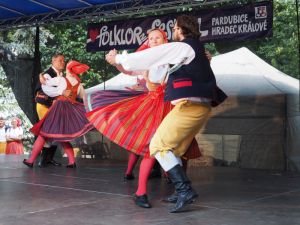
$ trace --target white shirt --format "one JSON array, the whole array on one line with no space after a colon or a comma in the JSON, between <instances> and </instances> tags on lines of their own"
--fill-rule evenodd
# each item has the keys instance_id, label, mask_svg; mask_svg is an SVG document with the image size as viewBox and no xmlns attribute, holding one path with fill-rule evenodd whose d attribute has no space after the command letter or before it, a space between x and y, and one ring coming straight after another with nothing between
<instances>
[{"instance_id":1,"label":"white shirt","mask_svg":"<svg viewBox=\"0 0 300 225\"><path fill-rule=\"evenodd\" d=\"M45 85L42 85L42 89L47 95L51 97L55 97L63 94L62 93L62 92L67 89L67 83L66 78L70 82L72 86L75 86L78 82L76 78L72 76L67 76L67 78L63 77L57 77L51 78L47 80ZM83 87L80 83L77 91L77 95L79 95L82 99L85 92Z\"/></svg>"},{"instance_id":2,"label":"white shirt","mask_svg":"<svg viewBox=\"0 0 300 225\"><path fill-rule=\"evenodd\" d=\"M116 59L116 63L122 65L125 70L132 71L149 70L152 68L156 68L159 66L173 64L178 64L184 61L183 65L184 64L188 64L194 59L195 55L193 48L189 45L185 43L181 42L175 42L171 43L168 43L154 47L141 51L129 54L117 54Z\"/></svg>"},{"instance_id":3,"label":"white shirt","mask_svg":"<svg viewBox=\"0 0 300 225\"><path fill-rule=\"evenodd\" d=\"M155 67L157 68L152 68L149 70L148 77L149 80L154 83L161 83L164 79L165 78L168 71L169 66L167 65L162 65L164 66Z\"/></svg>"},{"instance_id":4,"label":"white shirt","mask_svg":"<svg viewBox=\"0 0 300 225\"><path fill-rule=\"evenodd\" d=\"M54 78L59 78L63 77L63 73L61 72L60 72L53 67L51 68L56 72L57 76L58 77L53 78L48 74L47 73L43 74L43 76L46 80L46 85L41 85L44 92L45 93L49 96L51 97L55 97L61 95L62 93L66 88L66 83L59 83L64 81L61 80L63 79L57 79L57 80ZM53 79L55 80L52 80Z\"/></svg>"},{"instance_id":5,"label":"white shirt","mask_svg":"<svg viewBox=\"0 0 300 225\"><path fill-rule=\"evenodd\" d=\"M9 128L6 132L6 136L9 138L16 139L22 139L23 137L23 129L20 127L18 127L14 128L13 127Z\"/></svg>"},{"instance_id":6,"label":"white shirt","mask_svg":"<svg viewBox=\"0 0 300 225\"><path fill-rule=\"evenodd\" d=\"M44 93L51 97L55 97L61 95L62 95L62 93L67 87L67 83L64 77L58 77L50 78L52 77L46 79L46 84L44 85L43 83L42 88L42 89Z\"/></svg>"},{"instance_id":7,"label":"white shirt","mask_svg":"<svg viewBox=\"0 0 300 225\"><path fill-rule=\"evenodd\" d=\"M185 43L181 42L171 42L173 43L168 43L154 47L141 51L129 54L117 54L116 59L116 63L122 65L125 70L133 71L138 70L150 70L157 68L161 66L165 66L170 64L174 64L174 65L182 63L183 65L187 65L193 60L195 56L195 52L191 46ZM183 100L189 100L195 102L209 102L210 100L205 98L197 97L190 97L184 98L177 99L171 102L174 105Z\"/></svg>"},{"instance_id":8,"label":"white shirt","mask_svg":"<svg viewBox=\"0 0 300 225\"><path fill-rule=\"evenodd\" d=\"M6 137L5 126L1 128L0 129L0 142L6 142Z\"/></svg>"}]
</instances>

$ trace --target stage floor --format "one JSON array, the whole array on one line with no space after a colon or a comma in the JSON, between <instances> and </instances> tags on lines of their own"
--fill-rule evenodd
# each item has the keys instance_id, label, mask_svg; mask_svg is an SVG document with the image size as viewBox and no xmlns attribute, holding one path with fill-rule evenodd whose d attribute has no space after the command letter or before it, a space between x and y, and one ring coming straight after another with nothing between
<instances>
[{"instance_id":1,"label":"stage floor","mask_svg":"<svg viewBox=\"0 0 300 225\"><path fill-rule=\"evenodd\" d=\"M269 171L247 170L223 167L203 168L189 168L188 173L199 196L198 201L191 205L188 212L173 214L169 213L168 208L172 205L161 202L161 197L173 191L172 186L165 183L164 178L155 178L150 180L148 188L150 200L154 208L144 209L134 205L132 195L136 188L136 180L124 182L123 175L127 164L123 162L100 160L78 160L78 169L68 169L64 167L49 167L41 169L36 166L32 169L25 167L21 162L24 156L10 156L0 155L0 225L38 225L42 224L61 225L142 225L146 224L179 225L188 224L195 225L199 224L208 225L293 225L300 224L300 174L278 173Z\"/></svg>"}]
</instances>

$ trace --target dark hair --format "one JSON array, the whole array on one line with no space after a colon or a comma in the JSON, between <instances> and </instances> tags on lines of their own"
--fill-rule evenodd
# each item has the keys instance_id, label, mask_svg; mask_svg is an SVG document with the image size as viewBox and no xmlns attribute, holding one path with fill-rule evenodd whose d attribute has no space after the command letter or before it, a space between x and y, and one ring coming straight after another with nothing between
<instances>
[{"instance_id":1,"label":"dark hair","mask_svg":"<svg viewBox=\"0 0 300 225\"><path fill-rule=\"evenodd\" d=\"M185 38L189 38L188 37L199 39L201 35L200 31L199 30L199 24L196 17L189 15L182 15L178 17L177 17L176 21L179 28L181 28L183 34Z\"/></svg>"},{"instance_id":2,"label":"dark hair","mask_svg":"<svg viewBox=\"0 0 300 225\"><path fill-rule=\"evenodd\" d=\"M52 59L59 58L57 57L63 56L64 58L64 54L60 53L55 53L52 57Z\"/></svg>"}]
</instances>

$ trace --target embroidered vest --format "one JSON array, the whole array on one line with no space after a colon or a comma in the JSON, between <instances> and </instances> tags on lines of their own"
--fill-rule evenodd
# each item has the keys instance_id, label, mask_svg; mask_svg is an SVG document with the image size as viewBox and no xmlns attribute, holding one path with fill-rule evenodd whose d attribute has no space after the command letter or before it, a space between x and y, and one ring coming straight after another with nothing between
<instances>
[{"instance_id":1,"label":"embroidered vest","mask_svg":"<svg viewBox=\"0 0 300 225\"><path fill-rule=\"evenodd\" d=\"M165 93L165 101L171 101L182 98L193 97L203 97L207 98L211 100L211 105L215 106L219 104L224 101L227 97L225 93L220 89L216 86L216 80L213 72L210 66L210 62L206 56L204 47L199 40L191 38L187 38L181 41L189 45L194 49L195 53L195 57L188 65L183 65L177 70L171 74L169 76Z\"/></svg>"}]
</instances>

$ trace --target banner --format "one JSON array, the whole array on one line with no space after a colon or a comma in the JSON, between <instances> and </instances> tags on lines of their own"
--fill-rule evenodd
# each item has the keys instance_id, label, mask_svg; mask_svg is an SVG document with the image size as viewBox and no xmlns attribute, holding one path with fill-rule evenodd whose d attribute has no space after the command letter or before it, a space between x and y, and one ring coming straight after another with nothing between
<instances>
[{"instance_id":1,"label":"banner","mask_svg":"<svg viewBox=\"0 0 300 225\"><path fill-rule=\"evenodd\" d=\"M203 42L212 42L228 40L235 41L240 41L270 36L272 35L273 13L273 7L272 0L235 7L217 8L192 12L188 14L195 15L198 19L201 36L200 40ZM88 24L88 29L86 49L90 52L99 51L107 51L115 48L116 50L129 49L137 49L147 38L147 31L154 28L159 28L164 29L167 33L169 41L172 39L172 29L174 26L176 21L176 17L181 14L170 14L165 16L149 17L140 19L100 23Z\"/></svg>"}]
</instances>

